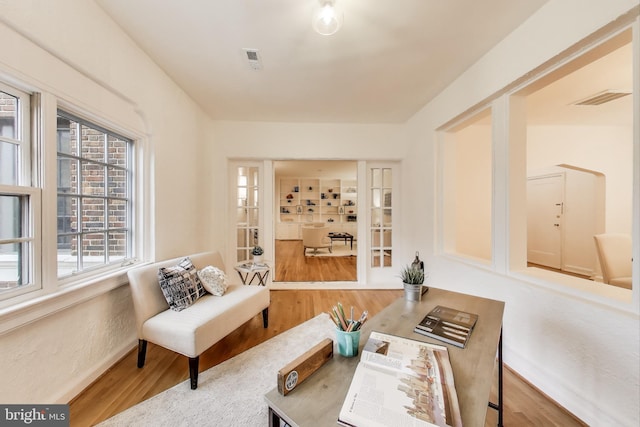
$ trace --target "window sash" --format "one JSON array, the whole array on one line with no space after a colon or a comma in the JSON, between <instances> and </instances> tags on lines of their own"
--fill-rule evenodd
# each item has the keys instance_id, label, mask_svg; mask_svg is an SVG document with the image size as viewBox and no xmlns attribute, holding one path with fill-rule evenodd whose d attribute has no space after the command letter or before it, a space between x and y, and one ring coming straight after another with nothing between
<instances>
[{"instance_id":1,"label":"window sash","mask_svg":"<svg viewBox=\"0 0 640 427\"><path fill-rule=\"evenodd\" d=\"M58 278L62 279L98 269L111 268L127 263L132 256L134 237L132 223L134 206L132 197L133 181L133 158L134 144L132 140L95 123L59 109L57 135L57 211L58 232L57 256Z\"/></svg>"}]
</instances>

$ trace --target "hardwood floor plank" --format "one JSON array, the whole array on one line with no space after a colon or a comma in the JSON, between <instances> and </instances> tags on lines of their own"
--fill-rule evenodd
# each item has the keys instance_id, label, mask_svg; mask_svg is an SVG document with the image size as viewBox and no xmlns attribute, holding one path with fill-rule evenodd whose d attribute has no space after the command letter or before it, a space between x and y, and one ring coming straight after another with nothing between
<instances>
[{"instance_id":1,"label":"hardwood floor plank","mask_svg":"<svg viewBox=\"0 0 640 427\"><path fill-rule=\"evenodd\" d=\"M301 240L275 240L275 254L276 264L274 281L287 282L312 282L353 281L357 280L357 256L333 257L325 257L303 256L303 245Z\"/></svg>"}]
</instances>

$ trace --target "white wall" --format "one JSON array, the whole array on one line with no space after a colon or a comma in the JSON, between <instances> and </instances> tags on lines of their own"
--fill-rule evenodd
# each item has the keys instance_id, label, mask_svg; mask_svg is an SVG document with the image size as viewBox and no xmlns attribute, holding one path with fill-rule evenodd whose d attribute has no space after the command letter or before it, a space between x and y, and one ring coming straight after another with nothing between
<instances>
[{"instance_id":1,"label":"white wall","mask_svg":"<svg viewBox=\"0 0 640 427\"><path fill-rule=\"evenodd\" d=\"M406 190L424 193L424 210L412 210L407 221L417 227L416 234L406 236L406 244L430 249L424 251L430 271L430 285L506 301L504 332L504 361L551 397L592 426L637 426L639 421L640 336L637 294L633 298L619 290L604 291L595 284L576 282L559 285L541 277L509 271L510 259L508 244L512 231L508 211L513 192L507 179L514 172L509 169L510 147L502 143L494 148L494 214L495 219L493 264L487 266L446 256L441 251L442 237L438 219L440 186L437 159L440 154L436 129L495 94L610 22L637 6L637 1L610 0L606 1L551 0L526 22L476 63L409 121L407 130L415 142L405 161L405 170L410 171L409 183L427 179L435 184ZM500 120L493 133L499 140L509 134L503 98L497 98L494 119ZM637 146L633 154L635 168L640 167ZM634 232L635 252L640 241L637 226ZM640 291L637 274L634 278L635 294Z\"/></svg>"},{"instance_id":2,"label":"white wall","mask_svg":"<svg viewBox=\"0 0 640 427\"><path fill-rule=\"evenodd\" d=\"M404 124L353 124L246 122L216 121L213 126L216 150L212 150L207 162L209 167L216 171L221 179L216 179L209 190L214 196L210 198L212 205L205 209L208 218L217 218L211 222L213 236L224 236L229 224L229 212L222 218L218 203L228 197L226 173L228 159L308 160L312 159L329 160L335 159L348 160L400 160L404 158L407 150L407 138ZM273 212L268 212L269 216L266 221L270 227L274 224ZM410 260L413 253L410 249L403 258ZM273 256L267 252L266 257Z\"/></svg>"},{"instance_id":3,"label":"white wall","mask_svg":"<svg viewBox=\"0 0 640 427\"><path fill-rule=\"evenodd\" d=\"M204 200L206 182L200 179L199 166L203 141L211 137L208 118L143 52L139 50L93 1L77 0L0 1L0 37L3 41L3 53L0 59L0 74L32 88L43 90L143 137L155 179L143 192L151 198L153 214L145 217L145 225L151 223L150 254L162 259L202 250L212 243L199 231L206 218L199 207L209 204ZM128 286L123 286L0 335L0 403L65 403L135 345L135 328Z\"/></svg>"}]
</instances>

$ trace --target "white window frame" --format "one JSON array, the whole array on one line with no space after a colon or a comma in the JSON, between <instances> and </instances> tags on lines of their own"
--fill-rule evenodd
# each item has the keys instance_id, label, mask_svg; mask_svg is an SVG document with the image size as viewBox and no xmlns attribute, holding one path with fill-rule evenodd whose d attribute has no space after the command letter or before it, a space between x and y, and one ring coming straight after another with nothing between
<instances>
[{"instance_id":1,"label":"white window frame","mask_svg":"<svg viewBox=\"0 0 640 427\"><path fill-rule=\"evenodd\" d=\"M123 259L112 262L105 262L100 265L84 267L83 259L84 255L78 254L76 260L78 270L68 274L62 274L58 270L57 275L58 283L76 282L79 278L92 276L107 271L115 271L132 263L135 256L134 249L134 230L132 224L135 217L136 204L133 198L133 190L136 184L136 176L134 155L135 151L135 140L116 131L109 125L101 123L94 119L85 118L60 106L56 111L56 117L61 116L74 121L78 124L124 140L131 145L127 146L126 161L127 187L124 199L128 201L126 214L127 242L126 255ZM94 164L106 163L104 159L100 163L78 155L73 157ZM106 200L115 199L107 194L107 189L105 185L104 194L100 197ZM92 233L84 230L77 230L75 234L82 235ZM90 197L78 190L79 198ZM108 233L109 227L105 218L105 231L100 231ZM105 247L110 245L108 236L105 240ZM59 158L56 149L56 172ZM56 233L59 238L59 231L56 226ZM80 172L79 181L84 176ZM106 172L103 178L107 182ZM57 179L54 183L57 191ZM105 217L109 214L105 208ZM56 205L59 197L58 193L56 199ZM78 252L84 250L79 248Z\"/></svg>"},{"instance_id":2,"label":"white window frame","mask_svg":"<svg viewBox=\"0 0 640 427\"><path fill-rule=\"evenodd\" d=\"M0 302L8 301L18 296L42 289L41 271L35 267L41 257L41 230L40 226L41 198L41 193L37 185L37 168L32 165L32 153L34 146L32 139L32 117L31 113L32 105L32 94L9 85L0 82L0 90L18 99L18 105L16 111L16 126L14 138L0 137L4 142L16 145L18 149L18 160L15 185L0 185L0 194L6 196L15 196L21 199L23 217L20 219L24 231L22 236L0 240L2 244L21 243L28 244L24 254L27 260L27 265L22 268L22 277L26 277L26 282L12 289L0 292Z\"/></svg>"}]
</instances>

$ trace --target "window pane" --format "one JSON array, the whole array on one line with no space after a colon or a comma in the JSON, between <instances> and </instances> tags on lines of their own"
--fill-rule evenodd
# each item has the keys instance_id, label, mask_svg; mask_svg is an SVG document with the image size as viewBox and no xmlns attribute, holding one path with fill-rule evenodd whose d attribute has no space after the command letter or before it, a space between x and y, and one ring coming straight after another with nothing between
<instances>
[{"instance_id":1,"label":"window pane","mask_svg":"<svg viewBox=\"0 0 640 427\"><path fill-rule=\"evenodd\" d=\"M78 152L77 133L78 123L64 117L58 116L57 121L57 152L77 156Z\"/></svg>"},{"instance_id":2,"label":"window pane","mask_svg":"<svg viewBox=\"0 0 640 427\"><path fill-rule=\"evenodd\" d=\"M81 161L82 169L82 175L81 179L82 183L82 194L87 195L103 195L105 187L105 167L99 164L92 163Z\"/></svg>"},{"instance_id":3,"label":"window pane","mask_svg":"<svg viewBox=\"0 0 640 427\"><path fill-rule=\"evenodd\" d=\"M383 206L386 207L391 207L392 205L392 190L390 189L384 189L383 192Z\"/></svg>"},{"instance_id":4,"label":"window pane","mask_svg":"<svg viewBox=\"0 0 640 427\"><path fill-rule=\"evenodd\" d=\"M58 159L57 183L58 189L58 193L69 193L78 194L77 185L78 184L77 179L78 161L73 159L60 157Z\"/></svg>"},{"instance_id":5,"label":"window pane","mask_svg":"<svg viewBox=\"0 0 640 427\"><path fill-rule=\"evenodd\" d=\"M77 271L77 249L78 235L71 235L69 236L58 236L58 250L57 259L58 277L67 276Z\"/></svg>"},{"instance_id":6,"label":"window pane","mask_svg":"<svg viewBox=\"0 0 640 427\"><path fill-rule=\"evenodd\" d=\"M242 207L236 209L237 214L236 223L246 225L248 220L247 215L247 209Z\"/></svg>"},{"instance_id":7,"label":"window pane","mask_svg":"<svg viewBox=\"0 0 640 427\"><path fill-rule=\"evenodd\" d=\"M237 231L237 239L236 246L239 248L247 247L248 245L248 238L247 229L243 228L239 228Z\"/></svg>"},{"instance_id":8,"label":"window pane","mask_svg":"<svg viewBox=\"0 0 640 427\"><path fill-rule=\"evenodd\" d=\"M106 136L103 132L93 129L90 127L83 125L82 128L81 155L82 158L100 162L105 162L105 148Z\"/></svg>"},{"instance_id":9,"label":"window pane","mask_svg":"<svg viewBox=\"0 0 640 427\"><path fill-rule=\"evenodd\" d=\"M372 250L371 255L371 266L374 267L380 267L381 265L380 258L381 252L378 250Z\"/></svg>"},{"instance_id":10,"label":"window pane","mask_svg":"<svg viewBox=\"0 0 640 427\"><path fill-rule=\"evenodd\" d=\"M4 92L0 91L0 136L13 139L17 139L16 133L18 113L18 98Z\"/></svg>"},{"instance_id":11,"label":"window pane","mask_svg":"<svg viewBox=\"0 0 640 427\"><path fill-rule=\"evenodd\" d=\"M382 219L381 210L379 209L372 209L371 214L371 225L374 227L380 227L382 224Z\"/></svg>"},{"instance_id":12,"label":"window pane","mask_svg":"<svg viewBox=\"0 0 640 427\"><path fill-rule=\"evenodd\" d=\"M258 226L258 210L256 209L250 209L248 210L249 218L249 225L252 226Z\"/></svg>"},{"instance_id":13,"label":"window pane","mask_svg":"<svg viewBox=\"0 0 640 427\"><path fill-rule=\"evenodd\" d=\"M83 198L82 201L81 211L82 219L82 230L86 231L105 230L105 214L104 199Z\"/></svg>"},{"instance_id":14,"label":"window pane","mask_svg":"<svg viewBox=\"0 0 640 427\"><path fill-rule=\"evenodd\" d=\"M371 202L371 206L374 207L380 207L381 205L381 190L377 188L373 188L372 191Z\"/></svg>"},{"instance_id":15,"label":"window pane","mask_svg":"<svg viewBox=\"0 0 640 427\"><path fill-rule=\"evenodd\" d=\"M107 135L107 163L120 166L124 168L127 166L127 142L111 135Z\"/></svg>"},{"instance_id":16,"label":"window pane","mask_svg":"<svg viewBox=\"0 0 640 427\"><path fill-rule=\"evenodd\" d=\"M58 208L57 219L58 227L58 234L68 233L77 231L77 219L75 214L78 203L78 197L73 197L59 196L57 200Z\"/></svg>"},{"instance_id":17,"label":"window pane","mask_svg":"<svg viewBox=\"0 0 640 427\"><path fill-rule=\"evenodd\" d=\"M9 185L18 185L18 153L19 147L14 144L0 141L0 184Z\"/></svg>"},{"instance_id":18,"label":"window pane","mask_svg":"<svg viewBox=\"0 0 640 427\"><path fill-rule=\"evenodd\" d=\"M9 290L16 288L24 284L28 283L28 278L22 276L27 264L24 256L27 243L10 243L8 244L0 244L0 293Z\"/></svg>"},{"instance_id":19,"label":"window pane","mask_svg":"<svg viewBox=\"0 0 640 427\"><path fill-rule=\"evenodd\" d=\"M116 232L112 232L108 234L109 242L109 262L114 262L121 261L126 258L127 252L127 236L125 231L118 231Z\"/></svg>"},{"instance_id":20,"label":"window pane","mask_svg":"<svg viewBox=\"0 0 640 427\"><path fill-rule=\"evenodd\" d=\"M82 254L82 268L85 269L105 264L106 246L105 237L105 233L92 233L84 235L82 242L83 251Z\"/></svg>"},{"instance_id":21,"label":"window pane","mask_svg":"<svg viewBox=\"0 0 640 427\"><path fill-rule=\"evenodd\" d=\"M382 170L383 177L382 186L386 188L391 188L392 186L392 170L388 168L386 168Z\"/></svg>"},{"instance_id":22,"label":"window pane","mask_svg":"<svg viewBox=\"0 0 640 427\"><path fill-rule=\"evenodd\" d=\"M381 170L377 168L371 170L371 187L382 187Z\"/></svg>"},{"instance_id":23,"label":"window pane","mask_svg":"<svg viewBox=\"0 0 640 427\"><path fill-rule=\"evenodd\" d=\"M4 195L0 195L0 217L2 220L0 223L0 239L13 239L23 237L22 234L22 207L19 196Z\"/></svg>"},{"instance_id":24,"label":"window pane","mask_svg":"<svg viewBox=\"0 0 640 427\"><path fill-rule=\"evenodd\" d=\"M119 168L109 167L107 168L108 178L108 184L107 195L111 197L127 197L127 171Z\"/></svg>"},{"instance_id":25,"label":"window pane","mask_svg":"<svg viewBox=\"0 0 640 427\"><path fill-rule=\"evenodd\" d=\"M122 229L126 228L127 222L127 200L108 200L108 229Z\"/></svg>"}]
</instances>

